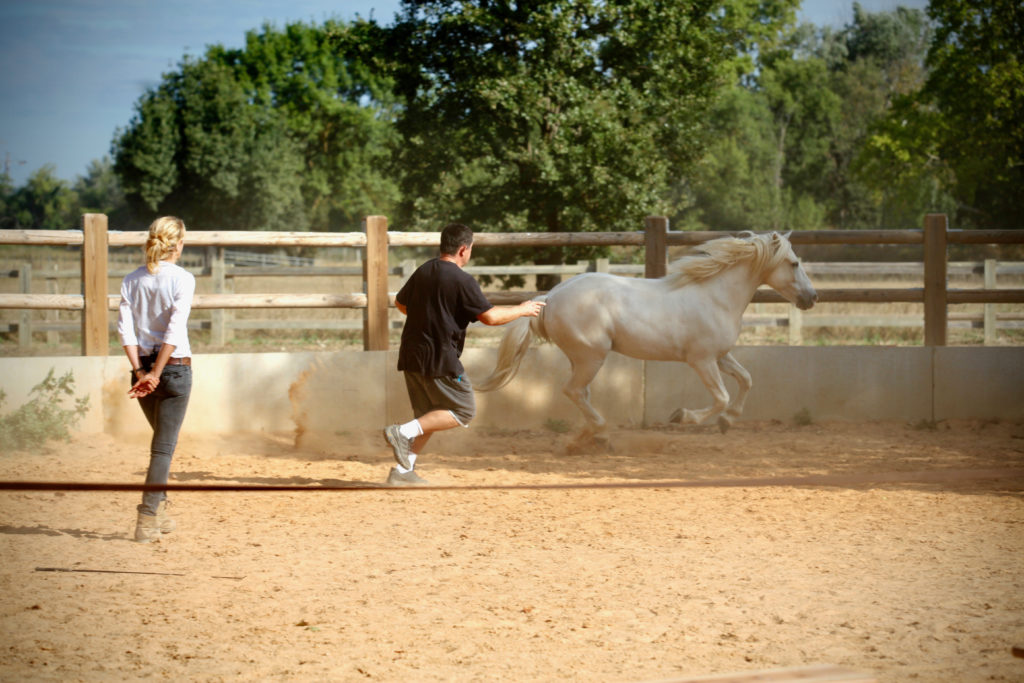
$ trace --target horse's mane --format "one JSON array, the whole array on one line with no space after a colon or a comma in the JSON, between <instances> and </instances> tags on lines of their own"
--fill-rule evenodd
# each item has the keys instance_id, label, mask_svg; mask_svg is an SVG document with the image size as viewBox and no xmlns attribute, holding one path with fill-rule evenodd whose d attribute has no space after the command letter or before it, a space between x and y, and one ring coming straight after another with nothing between
<instances>
[{"instance_id":1,"label":"horse's mane","mask_svg":"<svg viewBox=\"0 0 1024 683\"><path fill-rule=\"evenodd\" d=\"M776 231L766 234L742 233L740 237L727 237L717 238L691 248L687 254L669 264L669 272L664 278L672 287L681 287L689 283L706 280L733 265L748 260L752 261L752 268L759 273L772 269L788 256L791 246L787 238Z\"/></svg>"}]
</instances>

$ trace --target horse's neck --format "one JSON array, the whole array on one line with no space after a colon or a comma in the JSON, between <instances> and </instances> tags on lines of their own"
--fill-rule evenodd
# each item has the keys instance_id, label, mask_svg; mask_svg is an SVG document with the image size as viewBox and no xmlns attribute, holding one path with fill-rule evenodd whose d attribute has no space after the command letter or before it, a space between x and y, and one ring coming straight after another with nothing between
<instances>
[{"instance_id":1,"label":"horse's neck","mask_svg":"<svg viewBox=\"0 0 1024 683\"><path fill-rule=\"evenodd\" d=\"M754 293L762 282L759 275L754 273L748 264L742 263L727 268L715 276L695 285L703 288L707 295L723 308L741 314L753 298Z\"/></svg>"}]
</instances>

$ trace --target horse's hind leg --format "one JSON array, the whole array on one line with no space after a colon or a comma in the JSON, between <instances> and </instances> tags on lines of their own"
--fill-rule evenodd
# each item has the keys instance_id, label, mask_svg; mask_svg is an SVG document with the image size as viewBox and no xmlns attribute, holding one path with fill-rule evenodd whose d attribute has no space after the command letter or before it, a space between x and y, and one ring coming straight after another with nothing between
<instances>
[{"instance_id":1,"label":"horse's hind leg","mask_svg":"<svg viewBox=\"0 0 1024 683\"><path fill-rule=\"evenodd\" d=\"M734 421L742 414L746 398L752 386L752 380L749 372L738 363L731 353L727 353L717 361L719 369L734 378L738 385L738 392L731 400L726 410L718 419L719 428L723 433L731 427Z\"/></svg>"},{"instance_id":2,"label":"horse's hind leg","mask_svg":"<svg viewBox=\"0 0 1024 683\"><path fill-rule=\"evenodd\" d=\"M606 448L610 447L604 432L606 428L606 423L604 419L593 407L590 403L590 384L604 363L605 355L596 353L581 357L570 358L572 369L572 375L563 388L563 393L581 410L587 423L581 435L577 438L577 443L582 446L596 441Z\"/></svg>"}]
</instances>

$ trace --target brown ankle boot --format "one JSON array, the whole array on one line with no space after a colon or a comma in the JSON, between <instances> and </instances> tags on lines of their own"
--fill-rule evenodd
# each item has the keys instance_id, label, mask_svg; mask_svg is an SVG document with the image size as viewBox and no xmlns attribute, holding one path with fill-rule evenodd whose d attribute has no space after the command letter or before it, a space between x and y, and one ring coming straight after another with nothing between
<instances>
[{"instance_id":1,"label":"brown ankle boot","mask_svg":"<svg viewBox=\"0 0 1024 683\"><path fill-rule=\"evenodd\" d=\"M168 509L169 501L165 498L158 506L156 512L157 524L161 534L166 534L176 530L176 523L168 514Z\"/></svg>"},{"instance_id":2,"label":"brown ankle boot","mask_svg":"<svg viewBox=\"0 0 1024 683\"><path fill-rule=\"evenodd\" d=\"M161 532L156 515L149 515L139 512L135 532L134 540L141 543L146 543L160 540Z\"/></svg>"}]
</instances>

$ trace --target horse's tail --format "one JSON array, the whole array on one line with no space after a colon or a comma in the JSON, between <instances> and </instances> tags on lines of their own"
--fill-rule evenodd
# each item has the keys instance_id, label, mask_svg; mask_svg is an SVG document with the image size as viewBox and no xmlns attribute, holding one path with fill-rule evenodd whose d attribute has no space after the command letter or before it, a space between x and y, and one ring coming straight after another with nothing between
<instances>
[{"instance_id":1,"label":"horse's tail","mask_svg":"<svg viewBox=\"0 0 1024 683\"><path fill-rule=\"evenodd\" d=\"M533 336L545 337L543 320L544 310L542 308L539 316L535 317L522 317L506 325L506 329L499 346L497 363L490 376L473 385L475 390L482 392L496 390L506 385L516 374L528 350ZM547 296L540 296L535 299L542 302Z\"/></svg>"}]
</instances>

